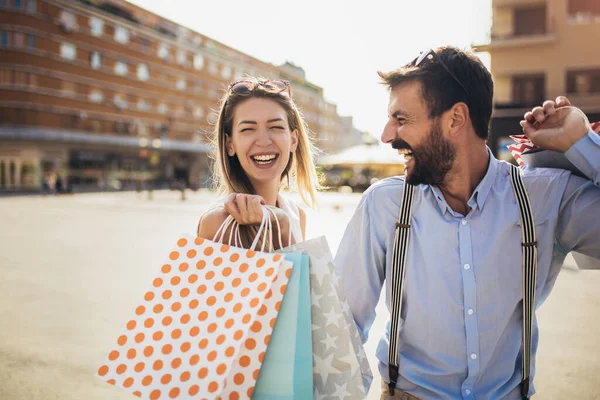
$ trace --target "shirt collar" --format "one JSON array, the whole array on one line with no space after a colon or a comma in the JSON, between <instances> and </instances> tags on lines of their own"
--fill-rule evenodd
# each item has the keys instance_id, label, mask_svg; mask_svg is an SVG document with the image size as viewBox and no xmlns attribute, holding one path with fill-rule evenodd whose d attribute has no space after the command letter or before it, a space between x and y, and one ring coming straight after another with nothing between
<instances>
[{"instance_id":1,"label":"shirt collar","mask_svg":"<svg viewBox=\"0 0 600 400\"><path fill-rule=\"evenodd\" d=\"M487 148L490 157L486 174L474 191L467 204L473 209L477 207L481 210L483 207L490 191L496 179L499 168L498 164L499 162L494 156L489 148ZM453 214L453 212L448 205L439 187L429 185L435 197L441 212L443 214L447 211Z\"/></svg>"}]
</instances>

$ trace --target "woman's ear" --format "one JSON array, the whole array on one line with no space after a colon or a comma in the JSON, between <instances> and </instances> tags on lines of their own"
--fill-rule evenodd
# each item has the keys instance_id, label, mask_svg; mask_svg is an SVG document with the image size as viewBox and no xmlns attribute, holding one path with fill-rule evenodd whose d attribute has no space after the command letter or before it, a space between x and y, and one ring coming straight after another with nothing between
<instances>
[{"instance_id":1,"label":"woman's ear","mask_svg":"<svg viewBox=\"0 0 600 400\"><path fill-rule=\"evenodd\" d=\"M227 134L225 134L226 138L226 142L225 144L227 153L230 157L235 155L236 154L233 142L231 136Z\"/></svg>"},{"instance_id":2,"label":"woman's ear","mask_svg":"<svg viewBox=\"0 0 600 400\"><path fill-rule=\"evenodd\" d=\"M298 140L298 133L299 135L298 129L295 129L295 130L291 132L291 146L290 150L293 154L296 150L298 145L299 138Z\"/></svg>"}]
</instances>

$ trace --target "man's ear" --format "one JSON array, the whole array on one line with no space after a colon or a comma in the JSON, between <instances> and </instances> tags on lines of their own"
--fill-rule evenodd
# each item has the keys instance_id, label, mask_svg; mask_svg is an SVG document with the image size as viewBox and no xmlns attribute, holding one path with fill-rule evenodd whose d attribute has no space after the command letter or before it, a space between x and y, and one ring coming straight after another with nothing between
<instances>
[{"instance_id":1,"label":"man's ear","mask_svg":"<svg viewBox=\"0 0 600 400\"><path fill-rule=\"evenodd\" d=\"M231 136L227 134L225 134L226 139L226 143L225 144L228 156L233 156L236 154L235 149Z\"/></svg>"},{"instance_id":2,"label":"man's ear","mask_svg":"<svg viewBox=\"0 0 600 400\"><path fill-rule=\"evenodd\" d=\"M291 148L290 150L293 154L296 150L298 145L299 140L298 137L298 133L299 135L298 129L295 129L295 130L291 132Z\"/></svg>"},{"instance_id":3,"label":"man's ear","mask_svg":"<svg viewBox=\"0 0 600 400\"><path fill-rule=\"evenodd\" d=\"M467 105L463 102L459 102L454 105L447 113L444 123L447 131L451 137L459 136L458 135L465 130L464 129L468 123L469 119L469 110Z\"/></svg>"}]
</instances>

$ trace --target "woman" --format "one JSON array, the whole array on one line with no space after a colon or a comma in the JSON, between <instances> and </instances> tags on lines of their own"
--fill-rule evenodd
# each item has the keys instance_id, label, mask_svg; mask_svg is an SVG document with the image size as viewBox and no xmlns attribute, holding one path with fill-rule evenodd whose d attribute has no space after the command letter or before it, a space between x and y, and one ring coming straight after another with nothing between
<instances>
[{"instance_id":1,"label":"woman","mask_svg":"<svg viewBox=\"0 0 600 400\"><path fill-rule=\"evenodd\" d=\"M224 203L218 203L199 219L198 236L212 240L230 214L240 225L242 247L250 247L263 217L263 206L272 206L281 230L273 233L281 235L284 247L305 239L306 213L290 200L283 197L280 193L284 186L294 185L305 203L312 208L316 203L316 195L319 185L312 157L313 149L305 124L292 99L289 81L245 79L231 83L222 101L214 136L216 168L214 177L219 191L229 194ZM288 243L288 236L291 231L292 243ZM273 245L279 245L278 240Z\"/></svg>"}]
</instances>

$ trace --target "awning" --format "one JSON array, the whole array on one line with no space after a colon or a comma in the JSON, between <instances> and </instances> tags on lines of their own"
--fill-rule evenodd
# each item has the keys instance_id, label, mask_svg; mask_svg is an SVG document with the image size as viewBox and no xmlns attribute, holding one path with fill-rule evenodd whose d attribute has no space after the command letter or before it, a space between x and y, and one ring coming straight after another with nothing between
<instances>
[{"instance_id":1,"label":"awning","mask_svg":"<svg viewBox=\"0 0 600 400\"><path fill-rule=\"evenodd\" d=\"M359 145L351 147L339 153L330 155L326 155L319 158L317 164L325 166L353 166L360 165L364 166L373 165L401 165L405 162L403 156L399 155L397 151L388 145Z\"/></svg>"},{"instance_id":2,"label":"awning","mask_svg":"<svg viewBox=\"0 0 600 400\"><path fill-rule=\"evenodd\" d=\"M170 139L150 139L139 137L129 137L113 135L96 134L80 131L72 131L15 127L0 127L0 139L32 141L57 142L80 144L105 145L141 149L146 148L158 151L177 151L195 153L207 153L210 147L208 144L204 143L172 140Z\"/></svg>"}]
</instances>

